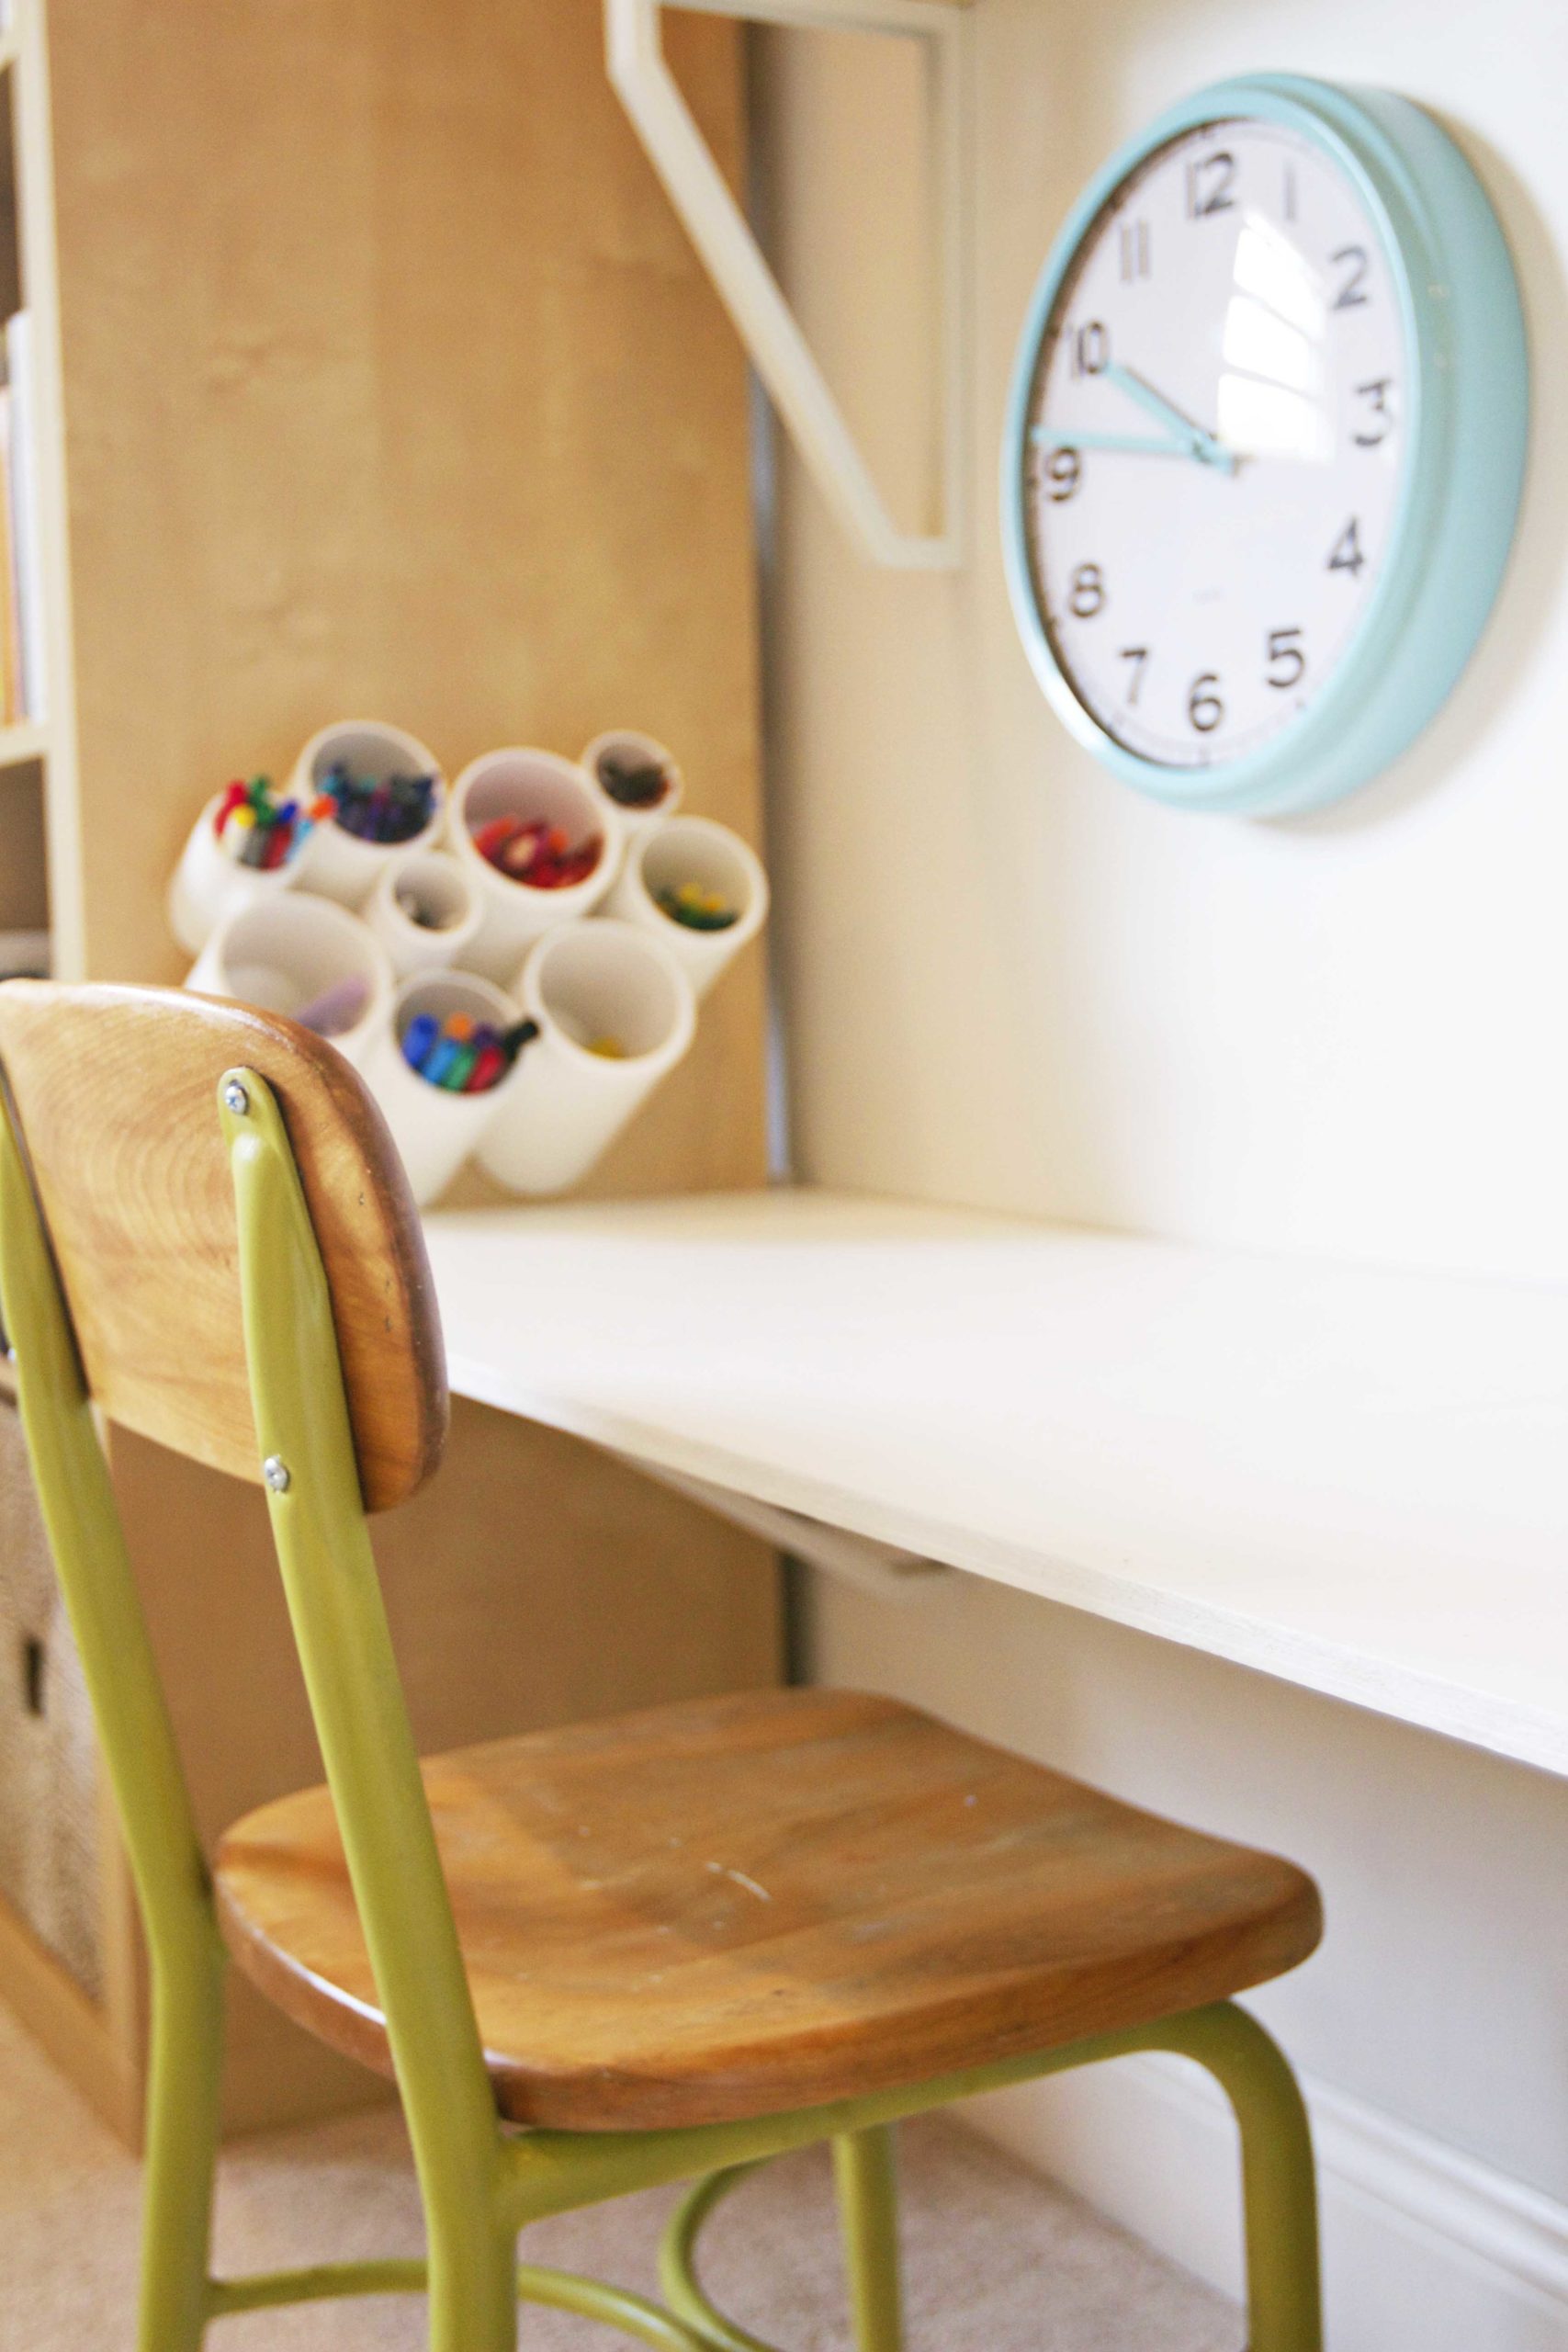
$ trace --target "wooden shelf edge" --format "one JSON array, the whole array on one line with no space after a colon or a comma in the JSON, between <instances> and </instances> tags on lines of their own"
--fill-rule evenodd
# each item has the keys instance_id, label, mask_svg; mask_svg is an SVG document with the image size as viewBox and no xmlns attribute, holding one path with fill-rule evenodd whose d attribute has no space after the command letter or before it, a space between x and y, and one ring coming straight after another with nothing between
<instances>
[{"instance_id":1,"label":"wooden shelf edge","mask_svg":"<svg viewBox=\"0 0 1568 2352\"><path fill-rule=\"evenodd\" d=\"M139 2145L141 2127L141 2092L131 2058L116 2042L108 2018L5 1900L0 1897L0 1995L54 2064L122 2141L133 2148Z\"/></svg>"},{"instance_id":2,"label":"wooden shelf edge","mask_svg":"<svg viewBox=\"0 0 1568 2352\"><path fill-rule=\"evenodd\" d=\"M43 724L21 722L9 726L0 727L0 769L15 768L46 757L49 750L49 730Z\"/></svg>"}]
</instances>

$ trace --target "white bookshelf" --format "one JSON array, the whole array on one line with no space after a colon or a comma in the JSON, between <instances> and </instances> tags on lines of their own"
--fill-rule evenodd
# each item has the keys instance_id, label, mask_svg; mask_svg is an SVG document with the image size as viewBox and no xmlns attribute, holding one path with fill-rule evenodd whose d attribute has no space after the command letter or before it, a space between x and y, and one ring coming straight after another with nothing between
<instances>
[{"instance_id":1,"label":"white bookshelf","mask_svg":"<svg viewBox=\"0 0 1568 2352\"><path fill-rule=\"evenodd\" d=\"M10 0L5 32L0 35L0 67L12 112L15 199L21 298L31 322L31 379L28 390L29 483L39 549L39 611L46 700L44 716L0 729L0 790L41 763L46 873L52 969L58 977L78 978L85 969L85 932L73 696L50 84L45 0Z\"/></svg>"}]
</instances>

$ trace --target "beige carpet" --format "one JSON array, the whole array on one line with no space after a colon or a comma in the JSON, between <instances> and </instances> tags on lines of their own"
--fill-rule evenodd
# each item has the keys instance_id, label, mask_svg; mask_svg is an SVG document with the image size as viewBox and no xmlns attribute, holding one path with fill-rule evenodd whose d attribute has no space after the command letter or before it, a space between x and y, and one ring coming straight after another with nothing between
<instances>
[{"instance_id":1,"label":"beige carpet","mask_svg":"<svg viewBox=\"0 0 1568 2352\"><path fill-rule=\"evenodd\" d=\"M1235 2311L948 2120L904 2126L901 2149L911 2352L1237 2352L1243 2331ZM138 2169L0 2008L0 2346L16 2352L124 2352L132 2345ZM224 2158L219 2204L219 2263L237 2270L354 2255L420 2252L418 2206L396 2116L381 2109L324 2126L243 2142ZM744 2186L709 2227L704 2275L722 2307L786 2352L840 2352L847 2345L826 2164L815 2152L780 2163ZM411 2297L231 2319L210 2331L212 2352L420 2352L423 2305ZM526 2256L653 2290L653 2247L670 2194L653 2191L616 2206L538 2225L522 2240ZM570 2316L525 2308L521 2336L525 2352L588 2352L626 2341Z\"/></svg>"}]
</instances>

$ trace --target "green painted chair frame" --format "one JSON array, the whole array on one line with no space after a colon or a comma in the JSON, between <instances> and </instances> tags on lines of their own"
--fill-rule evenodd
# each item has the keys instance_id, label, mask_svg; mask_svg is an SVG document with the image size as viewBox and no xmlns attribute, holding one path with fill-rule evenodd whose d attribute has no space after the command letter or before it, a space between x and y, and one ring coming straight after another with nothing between
<instances>
[{"instance_id":1,"label":"green painted chair frame","mask_svg":"<svg viewBox=\"0 0 1568 2352\"><path fill-rule=\"evenodd\" d=\"M50 1244L8 1110L0 1125L0 1300L16 1360L20 1410L56 1564L80 1650L144 1920L152 1982L140 2352L195 2352L216 2317L306 2301L393 2291L427 2292L432 2352L513 2352L519 2298L586 2314L665 2352L768 2352L705 2296L694 2260L699 2228L715 2205L753 2165L811 2143L832 2143L858 2352L897 2352L902 2339L891 2124L968 2096L1143 2050L1174 2051L1207 2069L1224 2088L1240 2125L1251 2352L1321 2352L1314 2173L1305 2111L1287 2061L1258 2023L1230 2001L952 2075L807 2109L680 2129L579 2132L504 2126L494 2105L373 1563L325 1274L282 1116L265 1080L240 1067L220 1080L218 1105L235 1188L243 1321L260 1458L281 1464L267 1497L280 1571L395 2064L426 2218L428 2260L359 2262L227 2279L210 2276L209 2242L226 1959L193 1815ZM516 2262L516 2237L526 2223L659 2184L695 2182L668 2228L660 2265L666 2305L596 2281Z\"/></svg>"}]
</instances>

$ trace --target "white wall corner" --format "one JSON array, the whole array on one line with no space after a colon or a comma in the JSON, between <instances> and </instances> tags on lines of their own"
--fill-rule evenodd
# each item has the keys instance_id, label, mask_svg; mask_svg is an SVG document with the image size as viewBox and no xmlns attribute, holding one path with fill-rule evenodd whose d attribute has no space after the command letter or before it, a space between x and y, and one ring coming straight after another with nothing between
<instances>
[{"instance_id":1,"label":"white wall corner","mask_svg":"<svg viewBox=\"0 0 1568 2352\"><path fill-rule=\"evenodd\" d=\"M1568 2352L1568 2208L1321 2082L1304 2078L1321 2176L1328 2352ZM1234 2299L1241 2293L1235 2131L1220 2092L1200 2071L1176 2058L1151 2054L995 2096L969 2109L970 2120L1028 2163L1071 2188L1168 2256Z\"/></svg>"}]
</instances>

